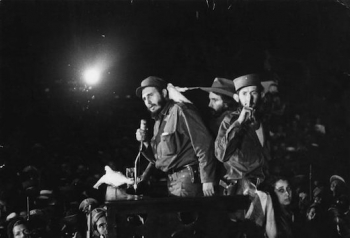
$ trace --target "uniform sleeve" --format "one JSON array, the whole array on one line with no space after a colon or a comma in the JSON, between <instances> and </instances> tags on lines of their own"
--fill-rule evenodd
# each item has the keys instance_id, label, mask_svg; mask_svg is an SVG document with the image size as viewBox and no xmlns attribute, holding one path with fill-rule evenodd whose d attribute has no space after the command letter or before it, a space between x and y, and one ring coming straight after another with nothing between
<instances>
[{"instance_id":1,"label":"uniform sleeve","mask_svg":"<svg viewBox=\"0 0 350 238\"><path fill-rule=\"evenodd\" d=\"M155 158L153 152L151 148L151 145L150 145L146 148L145 149L143 145L142 149L143 148L141 152L142 152L142 154L149 162L154 164L155 162Z\"/></svg>"},{"instance_id":2,"label":"uniform sleeve","mask_svg":"<svg viewBox=\"0 0 350 238\"><path fill-rule=\"evenodd\" d=\"M219 128L216 140L215 141L215 155L218 160L222 162L223 162L227 161L234 152L238 146L240 142L243 135L244 130L242 126L235 118L233 114L228 114L223 120Z\"/></svg>"},{"instance_id":3,"label":"uniform sleeve","mask_svg":"<svg viewBox=\"0 0 350 238\"><path fill-rule=\"evenodd\" d=\"M266 234L268 238L276 238L277 234L276 225L275 221L273 205L272 202L271 197L268 193L267 197L266 210L266 224L265 228L266 230Z\"/></svg>"},{"instance_id":4,"label":"uniform sleeve","mask_svg":"<svg viewBox=\"0 0 350 238\"><path fill-rule=\"evenodd\" d=\"M187 131L191 141L192 146L194 150L199 163L200 177L202 183L210 182L214 182L215 178L215 172L214 147L214 141L209 131L204 124L197 111L194 109L187 107L181 110L180 117L182 117L184 122L184 130Z\"/></svg>"}]
</instances>

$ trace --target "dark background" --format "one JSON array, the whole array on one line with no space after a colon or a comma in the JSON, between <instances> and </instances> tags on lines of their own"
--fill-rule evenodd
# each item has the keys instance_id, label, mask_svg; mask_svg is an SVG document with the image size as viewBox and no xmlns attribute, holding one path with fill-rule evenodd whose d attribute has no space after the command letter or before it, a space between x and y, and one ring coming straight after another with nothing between
<instances>
[{"instance_id":1,"label":"dark background","mask_svg":"<svg viewBox=\"0 0 350 238\"><path fill-rule=\"evenodd\" d=\"M1 0L0 5L0 32L1 122L0 141L4 147L17 149L25 159L27 149L40 142L53 152L65 154L79 153L71 145L78 145L93 154L102 148L127 145L137 149L134 133L139 126L139 118L148 117L141 100L135 97L134 93L141 80L150 75L156 75L180 86L210 86L215 77L224 77L232 79L246 73L265 73L265 80L278 79L281 98L288 103L287 117L292 118L297 114L314 119L319 118L327 126L328 149L327 158L334 168L348 166L349 126L350 110L349 106L350 44L350 12L348 6L340 1L176 1L140 1L58 1L11 1ZM102 60L105 68L102 83L88 89L82 81L81 74L86 67ZM206 114L205 109L208 102L207 93L194 91L186 94Z\"/></svg>"}]
</instances>

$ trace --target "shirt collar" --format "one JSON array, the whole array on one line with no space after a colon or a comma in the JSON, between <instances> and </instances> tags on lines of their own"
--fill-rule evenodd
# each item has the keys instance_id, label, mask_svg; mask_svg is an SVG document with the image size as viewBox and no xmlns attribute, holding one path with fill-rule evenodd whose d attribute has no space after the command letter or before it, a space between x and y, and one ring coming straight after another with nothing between
<instances>
[{"instance_id":1,"label":"shirt collar","mask_svg":"<svg viewBox=\"0 0 350 238\"><path fill-rule=\"evenodd\" d=\"M172 100L168 100L165 105L161 111L155 119L156 120L160 119L162 117L167 114L170 109L171 105L173 105L173 101Z\"/></svg>"}]
</instances>

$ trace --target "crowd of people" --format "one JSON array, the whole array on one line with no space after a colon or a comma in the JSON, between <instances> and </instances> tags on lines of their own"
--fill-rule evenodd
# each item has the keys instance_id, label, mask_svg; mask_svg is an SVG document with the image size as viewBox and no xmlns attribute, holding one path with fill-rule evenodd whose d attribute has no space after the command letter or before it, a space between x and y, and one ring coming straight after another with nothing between
<instances>
[{"instance_id":1,"label":"crowd of people","mask_svg":"<svg viewBox=\"0 0 350 238\"><path fill-rule=\"evenodd\" d=\"M260 229L258 235L270 237L350 237L349 198L344 168L326 173L329 161L326 144L327 129L321 118L316 115L307 116L288 113L288 102L279 95L276 82L267 91L262 88L259 76L253 74L231 79L215 78L211 87L198 87L209 94L209 102L208 109L212 112L209 120L201 119L201 114L190 100L184 96L188 88L174 87L162 79L152 76L142 81L136 93L143 101L155 122L153 130L136 129L136 137L122 132L126 128L132 128L131 121L120 121L118 140L110 135L110 141L94 145L95 138L85 144L80 143L64 146L65 153L60 153L58 147L65 142L55 138L56 146L43 142L33 144L24 152L9 146L1 148L2 158L0 169L0 201L1 237L86 237L87 232L97 237L106 235L107 230L106 209L104 205L105 185L96 190L92 187L104 173L104 168L107 164L112 170L124 172L127 167L132 167L141 142L141 151L147 162L142 166L143 170L138 183L140 188L149 188L151 181L160 177L167 179L167 193L172 196L211 196L216 195L233 196L239 194L249 195L253 201L258 201L270 208L262 208L263 213L252 206L247 214L240 211L230 215L232 222L245 219L252 220ZM135 117L135 111L131 110L130 117ZM259 237L255 234L245 234L254 237ZM131 108L124 108L126 113Z\"/></svg>"}]
</instances>

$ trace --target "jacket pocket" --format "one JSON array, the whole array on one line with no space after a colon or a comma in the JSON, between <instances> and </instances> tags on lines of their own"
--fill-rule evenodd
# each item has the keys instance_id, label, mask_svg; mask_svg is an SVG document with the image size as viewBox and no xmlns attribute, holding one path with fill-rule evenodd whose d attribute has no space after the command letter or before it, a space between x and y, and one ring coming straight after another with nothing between
<instances>
[{"instance_id":1,"label":"jacket pocket","mask_svg":"<svg viewBox=\"0 0 350 238\"><path fill-rule=\"evenodd\" d=\"M176 145L175 134L173 133L163 132L165 133L162 133L158 147L158 155L162 157L163 159L164 157L173 156L175 153L176 155Z\"/></svg>"}]
</instances>

